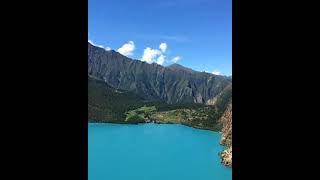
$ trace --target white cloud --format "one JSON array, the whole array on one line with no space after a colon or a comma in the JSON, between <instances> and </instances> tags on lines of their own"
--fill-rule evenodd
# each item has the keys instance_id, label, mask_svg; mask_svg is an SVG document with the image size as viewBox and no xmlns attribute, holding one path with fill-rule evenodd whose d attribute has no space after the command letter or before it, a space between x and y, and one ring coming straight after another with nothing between
<instances>
[{"instance_id":1,"label":"white cloud","mask_svg":"<svg viewBox=\"0 0 320 180\"><path fill-rule=\"evenodd\" d=\"M133 55L133 52L135 48L135 45L133 41L130 41L121 46L117 51L122 54L126 56L130 56Z\"/></svg>"},{"instance_id":2,"label":"white cloud","mask_svg":"<svg viewBox=\"0 0 320 180\"><path fill-rule=\"evenodd\" d=\"M159 46L160 49L164 54L167 48L167 44L165 43L161 43Z\"/></svg>"},{"instance_id":3,"label":"white cloud","mask_svg":"<svg viewBox=\"0 0 320 180\"><path fill-rule=\"evenodd\" d=\"M108 51L112 49L109 47L105 47L102 45L95 44L93 41L89 40L88 41L89 43L97 47L99 47L104 49Z\"/></svg>"},{"instance_id":4,"label":"white cloud","mask_svg":"<svg viewBox=\"0 0 320 180\"><path fill-rule=\"evenodd\" d=\"M221 72L218 70L214 70L212 73L212 74L217 75L221 75Z\"/></svg>"},{"instance_id":5,"label":"white cloud","mask_svg":"<svg viewBox=\"0 0 320 180\"><path fill-rule=\"evenodd\" d=\"M156 49L153 49L149 47L148 47L144 49L144 52L142 57L142 61L144 61L148 63L150 63L154 62L156 57L162 54L160 50Z\"/></svg>"},{"instance_id":6,"label":"white cloud","mask_svg":"<svg viewBox=\"0 0 320 180\"><path fill-rule=\"evenodd\" d=\"M104 46L102 45L96 45L96 46L104 49Z\"/></svg>"},{"instance_id":7,"label":"white cloud","mask_svg":"<svg viewBox=\"0 0 320 180\"><path fill-rule=\"evenodd\" d=\"M89 40L88 41L89 43L95 46L102 48L105 48L101 45L95 44L93 41Z\"/></svg>"},{"instance_id":8,"label":"white cloud","mask_svg":"<svg viewBox=\"0 0 320 180\"><path fill-rule=\"evenodd\" d=\"M163 64L165 60L165 56L162 54L158 57L157 62L157 64L163 65Z\"/></svg>"},{"instance_id":9,"label":"white cloud","mask_svg":"<svg viewBox=\"0 0 320 180\"><path fill-rule=\"evenodd\" d=\"M144 61L150 64L152 63L156 63L160 65L163 65L166 61L166 51L168 48L168 47L167 43L163 42L159 44L159 49L153 49L149 47L147 47L145 48L142 56L141 61ZM177 57L172 58L172 61L176 63L177 62L182 58L179 56L175 56Z\"/></svg>"},{"instance_id":10,"label":"white cloud","mask_svg":"<svg viewBox=\"0 0 320 180\"><path fill-rule=\"evenodd\" d=\"M176 63L182 58L179 56L175 56L177 57L172 58L172 62Z\"/></svg>"}]
</instances>

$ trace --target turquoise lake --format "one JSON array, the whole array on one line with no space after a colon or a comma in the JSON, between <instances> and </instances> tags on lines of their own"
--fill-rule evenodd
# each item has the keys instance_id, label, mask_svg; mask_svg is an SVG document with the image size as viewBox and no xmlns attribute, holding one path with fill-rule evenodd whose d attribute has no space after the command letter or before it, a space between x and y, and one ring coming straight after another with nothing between
<instances>
[{"instance_id":1,"label":"turquoise lake","mask_svg":"<svg viewBox=\"0 0 320 180\"><path fill-rule=\"evenodd\" d=\"M219 133L205 130L201 130L188 127L182 125L166 124L148 124L134 125L112 124L107 123L103 124L89 123L88 134L88 176L89 180L232 180L232 169L222 165L218 153L225 149L219 143L221 137Z\"/></svg>"}]
</instances>

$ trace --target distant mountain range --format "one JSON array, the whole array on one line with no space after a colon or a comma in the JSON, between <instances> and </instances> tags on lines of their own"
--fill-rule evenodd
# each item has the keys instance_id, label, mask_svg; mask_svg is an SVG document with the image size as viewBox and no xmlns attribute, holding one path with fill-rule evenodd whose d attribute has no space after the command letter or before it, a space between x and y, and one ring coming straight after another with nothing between
<instances>
[{"instance_id":1,"label":"distant mountain range","mask_svg":"<svg viewBox=\"0 0 320 180\"><path fill-rule=\"evenodd\" d=\"M218 97L226 90L232 86L232 78L230 77L215 75L208 73L195 71L191 69L178 64L174 64L167 67L162 66L155 63L151 64L129 58L113 50L108 51L102 48L96 47L88 42L88 76L89 76L97 80L103 81L111 87L115 89L119 89L129 91L150 100L163 101L169 104L187 104L191 103L208 104L214 104Z\"/></svg>"}]
</instances>

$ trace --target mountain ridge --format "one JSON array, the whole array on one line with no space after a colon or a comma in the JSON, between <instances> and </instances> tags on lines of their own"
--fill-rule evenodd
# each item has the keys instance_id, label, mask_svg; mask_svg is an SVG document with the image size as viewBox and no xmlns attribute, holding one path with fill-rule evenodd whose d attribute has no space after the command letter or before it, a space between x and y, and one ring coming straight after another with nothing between
<instances>
[{"instance_id":1,"label":"mountain ridge","mask_svg":"<svg viewBox=\"0 0 320 180\"><path fill-rule=\"evenodd\" d=\"M167 66L165 66L158 64L155 62L154 62L150 64L160 66L164 68L184 70L191 71L199 73L206 73L211 75L224 77L227 78L232 78L232 75L218 75L203 71L198 71L191 68L185 66L178 63L174 63ZM117 53L115 54L121 55L127 58L135 61L139 61L143 63L148 64L147 62L139 60L139 59L130 58L130 57L123 55L117 51L113 49L107 50L103 48L94 45L89 42L88 41L88 46L90 43L90 45L108 52Z\"/></svg>"},{"instance_id":2,"label":"mountain ridge","mask_svg":"<svg viewBox=\"0 0 320 180\"><path fill-rule=\"evenodd\" d=\"M96 47L88 42L88 75L104 81L114 88L117 88L131 91L145 96L146 98L156 100L162 100L170 104L181 103L191 103L210 104L214 98L215 98L230 84L232 84L232 80L224 76L215 75L196 71L178 64L176 64L166 67L159 65L155 63L151 64L137 60L129 58L113 50L108 51L102 48Z\"/></svg>"}]
</instances>

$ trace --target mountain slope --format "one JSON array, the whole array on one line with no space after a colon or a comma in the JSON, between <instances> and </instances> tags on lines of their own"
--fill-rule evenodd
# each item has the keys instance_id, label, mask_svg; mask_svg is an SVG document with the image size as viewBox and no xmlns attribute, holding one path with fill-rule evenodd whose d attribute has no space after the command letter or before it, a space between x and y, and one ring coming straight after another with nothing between
<instances>
[{"instance_id":1,"label":"mountain slope","mask_svg":"<svg viewBox=\"0 0 320 180\"><path fill-rule=\"evenodd\" d=\"M134 60L124 56L119 53L112 50L108 51L98 47L96 47L88 43L88 74L96 78L104 81L112 87L118 89L124 89L144 96L145 98L155 100L161 100L170 104L181 103L195 103L208 104L222 92L226 87L232 83L230 78L215 75L207 73L194 71L179 65L173 65L168 67L164 67L154 63L150 64L138 60Z\"/></svg>"},{"instance_id":2,"label":"mountain slope","mask_svg":"<svg viewBox=\"0 0 320 180\"><path fill-rule=\"evenodd\" d=\"M90 121L100 122L108 120L108 122L115 122L120 123L125 118L124 113L129 110L137 108L144 105L144 99L132 93L125 91L116 89L110 86L103 81L97 80L91 77L88 77L88 117Z\"/></svg>"},{"instance_id":3,"label":"mountain slope","mask_svg":"<svg viewBox=\"0 0 320 180\"><path fill-rule=\"evenodd\" d=\"M94 122L102 122L125 123L136 123L138 122L142 123L146 121L144 119L140 119L136 121L126 121L126 113L133 110L140 108L144 106L155 106L157 113L170 111L178 109L193 109L206 108L206 105L198 104L168 104L162 101L158 101L148 100L131 92L124 90L116 89L110 86L106 83L100 80L98 80L92 77L88 76L88 117L89 121ZM160 118L159 123L164 123Z\"/></svg>"},{"instance_id":4,"label":"mountain slope","mask_svg":"<svg viewBox=\"0 0 320 180\"><path fill-rule=\"evenodd\" d=\"M232 166L232 101L231 101L225 111L220 120L220 123L221 121L223 127L221 131L222 135L220 144L227 146L228 148L221 153L222 163L227 166Z\"/></svg>"}]
</instances>

